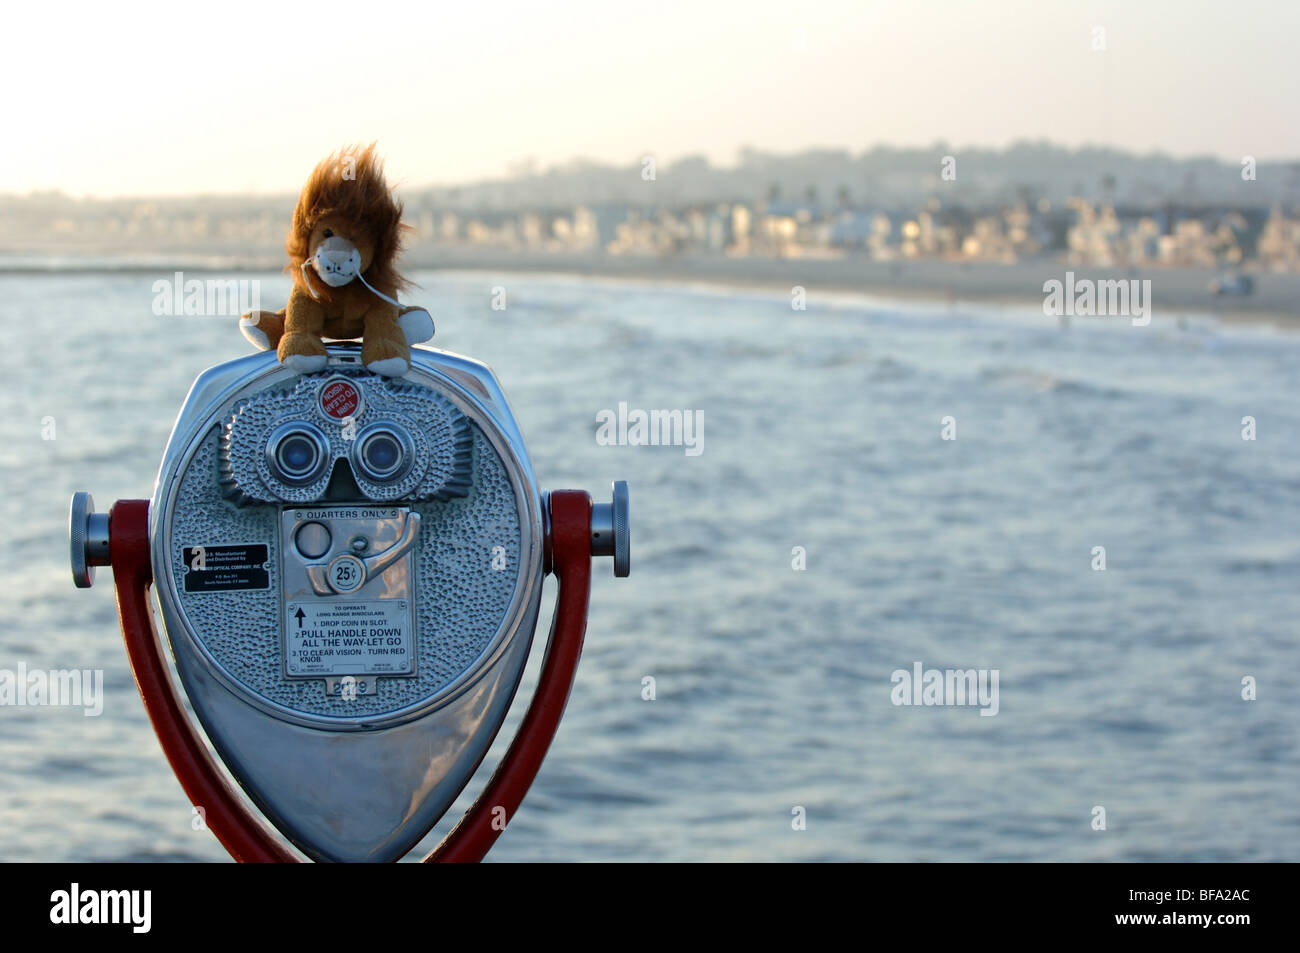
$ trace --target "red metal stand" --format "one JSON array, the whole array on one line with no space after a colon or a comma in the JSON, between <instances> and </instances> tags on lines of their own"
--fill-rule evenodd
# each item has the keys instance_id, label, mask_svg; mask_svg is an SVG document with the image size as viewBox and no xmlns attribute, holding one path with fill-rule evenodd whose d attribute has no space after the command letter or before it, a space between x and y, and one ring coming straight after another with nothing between
<instances>
[{"instance_id":1,"label":"red metal stand","mask_svg":"<svg viewBox=\"0 0 1300 953\"><path fill-rule=\"evenodd\" d=\"M300 860L266 822L251 812L187 718L170 682L153 626L148 591L153 581L149 550L148 501L120 500L110 510L110 551L120 623L138 689L167 758L191 802L204 811L205 823L237 862L296 862ZM477 862L487 853L503 828L518 808L538 771L557 729L572 686L583 643L590 592L591 540L591 497L584 491L567 490L551 492L552 563L559 585L556 610L536 691L508 752L471 810L424 862Z\"/></svg>"},{"instance_id":2,"label":"red metal stand","mask_svg":"<svg viewBox=\"0 0 1300 953\"><path fill-rule=\"evenodd\" d=\"M591 497L584 491L553 491L550 496L551 514L552 561L559 584L556 611L539 680L533 699L510 748L482 794L446 839L425 858L425 862L478 862L483 858L514 814L535 778L555 734L569 695L584 641L590 593L591 547ZM504 809L504 823L497 809Z\"/></svg>"}]
</instances>

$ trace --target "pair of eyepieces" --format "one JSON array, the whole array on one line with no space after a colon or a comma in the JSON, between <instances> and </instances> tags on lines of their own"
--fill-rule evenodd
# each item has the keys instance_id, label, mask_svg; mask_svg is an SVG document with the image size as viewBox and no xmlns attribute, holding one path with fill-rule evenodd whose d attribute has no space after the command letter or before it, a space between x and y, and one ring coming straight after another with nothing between
<instances>
[{"instance_id":1,"label":"pair of eyepieces","mask_svg":"<svg viewBox=\"0 0 1300 953\"><path fill-rule=\"evenodd\" d=\"M275 477L290 485L302 486L314 483L322 477L332 461L328 438L317 426L305 421L283 423L273 431L267 442L267 462ZM394 423L378 422L365 427L349 443L349 459L354 471L371 482L384 484L398 481L409 471L414 457L414 444L405 429Z\"/></svg>"}]
</instances>

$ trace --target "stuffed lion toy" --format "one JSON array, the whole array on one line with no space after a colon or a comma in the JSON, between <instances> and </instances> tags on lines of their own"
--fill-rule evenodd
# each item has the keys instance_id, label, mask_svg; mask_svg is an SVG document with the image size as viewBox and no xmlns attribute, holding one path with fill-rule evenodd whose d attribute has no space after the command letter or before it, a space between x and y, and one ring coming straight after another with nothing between
<instances>
[{"instance_id":1,"label":"stuffed lion toy","mask_svg":"<svg viewBox=\"0 0 1300 953\"><path fill-rule=\"evenodd\" d=\"M363 150L347 149L334 153L317 165L299 196L286 246L293 286L286 309L277 312L253 311L241 317L243 335L264 351L275 347L280 362L300 375L324 370L328 359L323 339L362 339L362 363L373 373L391 377L404 375L410 367L410 345L431 339L434 325L426 310L401 307L395 296L410 284L394 268L404 229L401 204L393 198L372 144Z\"/></svg>"}]
</instances>

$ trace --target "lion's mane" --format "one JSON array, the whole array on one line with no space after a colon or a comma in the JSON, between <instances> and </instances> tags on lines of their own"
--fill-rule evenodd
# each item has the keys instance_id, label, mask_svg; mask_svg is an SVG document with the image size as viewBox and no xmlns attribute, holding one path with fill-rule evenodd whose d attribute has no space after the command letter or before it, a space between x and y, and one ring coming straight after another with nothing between
<instances>
[{"instance_id":1,"label":"lion's mane","mask_svg":"<svg viewBox=\"0 0 1300 953\"><path fill-rule=\"evenodd\" d=\"M392 297L411 284L396 271L395 263L403 245L402 204L395 199L384 178L382 160L377 157L373 143L363 149L353 145L332 154L317 165L299 196L286 246L291 264L286 268L296 285L303 288L302 265L311 255L310 237L318 222L327 216L337 216L356 229L364 231L373 243L373 260L364 273L367 282L376 289Z\"/></svg>"}]
</instances>

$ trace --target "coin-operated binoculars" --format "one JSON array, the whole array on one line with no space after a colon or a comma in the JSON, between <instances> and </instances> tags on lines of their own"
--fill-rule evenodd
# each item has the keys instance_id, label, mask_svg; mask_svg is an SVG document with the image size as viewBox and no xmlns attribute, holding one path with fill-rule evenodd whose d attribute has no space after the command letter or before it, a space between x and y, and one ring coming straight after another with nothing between
<instances>
[{"instance_id":1,"label":"coin-operated binoculars","mask_svg":"<svg viewBox=\"0 0 1300 953\"><path fill-rule=\"evenodd\" d=\"M210 368L195 381L168 442L152 500L119 500L107 515L95 513L88 493L74 496L69 524L74 581L89 587L96 565L113 567L120 621L136 681L162 746L187 794L230 854L241 861L392 861L407 853L447 810L483 760L514 698L538 620L544 574L558 579L556 610L536 690L506 755L472 808L426 860L479 861L523 800L554 735L573 681L585 631L592 556L612 556L616 576L630 572L627 484L615 482L612 503L595 504L584 490L539 491L520 432L497 380L486 365L447 352L413 348L410 372L398 379L367 372L356 344L331 344L325 369L300 376L264 352Z\"/></svg>"}]
</instances>

